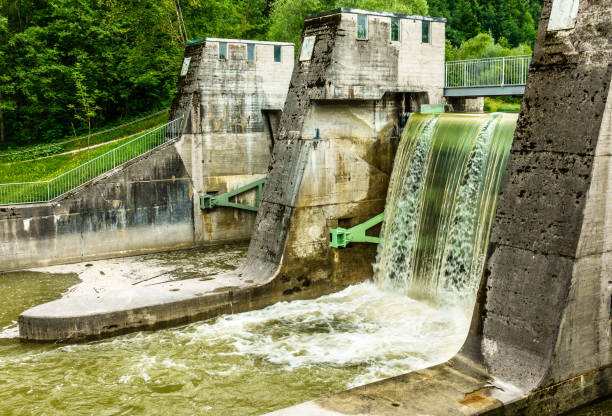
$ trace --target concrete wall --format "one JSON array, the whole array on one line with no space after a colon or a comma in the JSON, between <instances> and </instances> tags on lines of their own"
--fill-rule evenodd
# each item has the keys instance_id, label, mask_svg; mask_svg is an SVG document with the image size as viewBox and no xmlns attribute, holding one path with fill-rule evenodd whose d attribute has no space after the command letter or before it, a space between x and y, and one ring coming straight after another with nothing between
<instances>
[{"instance_id":1,"label":"concrete wall","mask_svg":"<svg viewBox=\"0 0 612 416\"><path fill-rule=\"evenodd\" d=\"M194 195L189 175L174 145L169 144L114 171L102 178L70 195L48 204L6 207L0 207L0 271L114 256L189 247L194 245L193 208Z\"/></svg>"},{"instance_id":2,"label":"concrete wall","mask_svg":"<svg viewBox=\"0 0 612 416\"><path fill-rule=\"evenodd\" d=\"M405 414L452 415L557 415L589 402L612 394L611 283L612 265L610 261L612 181L610 152L612 144L612 3L595 0L580 0L575 26L561 30L547 30L553 0L546 0L524 98L493 228L487 264L480 288L469 335L460 353L446 363L364 386L278 412L273 415L298 415L321 416L356 414L381 415Z\"/></svg>"},{"instance_id":3,"label":"concrete wall","mask_svg":"<svg viewBox=\"0 0 612 416\"><path fill-rule=\"evenodd\" d=\"M612 270L608 261L610 232L606 211L612 192L608 171L610 167L610 116L609 88L612 77L612 5L608 2L581 0L575 27L567 30L547 31L550 3L546 4L524 99L491 238L492 246L487 271L490 276L486 296L482 335L482 354L492 374L527 389L549 385L610 364L610 276Z\"/></svg>"},{"instance_id":4,"label":"concrete wall","mask_svg":"<svg viewBox=\"0 0 612 416\"><path fill-rule=\"evenodd\" d=\"M374 244L356 244L341 250L329 248L329 228L354 226L384 211L388 182L404 116L408 112L418 110L420 103L441 100L443 86L444 20L416 17L401 19L401 42L390 42L390 14L339 9L306 18L301 46L284 109L272 160L272 165L243 272L259 282L272 282L269 297L273 298L275 289L282 300L317 296L371 278L376 249ZM357 15L367 13L369 32L367 40L357 39ZM421 19L431 19L433 38L432 44L421 44ZM314 37L312 55L302 53L306 39ZM404 60L412 56L411 66ZM315 139L317 128L321 139ZM420 67L419 62L429 63Z\"/></svg>"},{"instance_id":5,"label":"concrete wall","mask_svg":"<svg viewBox=\"0 0 612 416\"><path fill-rule=\"evenodd\" d=\"M220 207L208 212L200 210L199 195L208 192L225 193L267 175L273 139L285 98L293 65L293 44L282 44L282 62L274 62L274 43L255 42L256 61L246 61L246 49L249 41L233 40L207 40L186 47L185 57L190 59L186 74L179 77L178 92L171 109L170 120L185 115L181 139L108 174L74 193L52 203L46 204L0 208L0 271L108 257L136 254L248 239L254 224L255 213ZM228 41L228 59L220 60L218 56L218 41ZM240 197L240 201L254 204L254 192Z\"/></svg>"},{"instance_id":6,"label":"concrete wall","mask_svg":"<svg viewBox=\"0 0 612 416\"><path fill-rule=\"evenodd\" d=\"M187 74L179 78L178 93L171 108L171 118L185 113L188 118L186 130L178 148L193 181L194 191L198 195L228 192L261 178L267 175L277 127L287 92L294 62L294 45L289 43L267 42L207 38L201 42L186 46L185 59L191 58ZM226 241L246 240L250 237L256 216L253 212L221 207L208 211L199 210L199 198L194 198L196 240L198 244ZM228 59L219 59L219 42L227 43ZM238 197L239 202L254 204L255 192ZM247 44L254 44L256 60L252 61L247 60ZM281 62L274 62L274 45L281 46Z\"/></svg>"}]
</instances>

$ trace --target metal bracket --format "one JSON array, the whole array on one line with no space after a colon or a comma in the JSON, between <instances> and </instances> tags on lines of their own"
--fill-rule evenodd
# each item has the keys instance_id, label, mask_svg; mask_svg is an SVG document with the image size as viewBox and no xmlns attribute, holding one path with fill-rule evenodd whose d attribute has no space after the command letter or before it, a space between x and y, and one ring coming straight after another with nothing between
<instances>
[{"instance_id":1,"label":"metal bracket","mask_svg":"<svg viewBox=\"0 0 612 416\"><path fill-rule=\"evenodd\" d=\"M330 246L334 248L343 248L352 242L362 242L379 244L380 238L366 235L367 230L384 221L384 210L382 213L368 220L363 223L347 229L340 227L330 229Z\"/></svg>"},{"instance_id":2,"label":"metal bracket","mask_svg":"<svg viewBox=\"0 0 612 416\"><path fill-rule=\"evenodd\" d=\"M214 208L216 206L222 206L229 207L257 212L261 203L263 190L263 186L266 182L266 178L262 178L232 191L218 195L212 195L208 194L200 196L200 203L201 209L209 210ZM246 205L230 201L230 198L251 190L256 188L256 202L255 206Z\"/></svg>"}]
</instances>

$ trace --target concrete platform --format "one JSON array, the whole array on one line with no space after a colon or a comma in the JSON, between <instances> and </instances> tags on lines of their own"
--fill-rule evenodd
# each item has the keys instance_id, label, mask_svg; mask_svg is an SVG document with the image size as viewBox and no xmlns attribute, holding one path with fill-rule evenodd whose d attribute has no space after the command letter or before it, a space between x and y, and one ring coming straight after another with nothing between
<instances>
[{"instance_id":1,"label":"concrete platform","mask_svg":"<svg viewBox=\"0 0 612 416\"><path fill-rule=\"evenodd\" d=\"M242 277L240 272L232 271L212 278L208 277L169 282L150 286L133 287L96 294L64 298L37 306L22 313L19 318L19 335L21 340L32 342L68 342L83 341L102 338L140 330L148 330L177 325L204 319L224 313L231 313L266 306L265 300L260 297L254 302L252 296L258 287L262 287Z\"/></svg>"},{"instance_id":2,"label":"concrete platform","mask_svg":"<svg viewBox=\"0 0 612 416\"><path fill-rule=\"evenodd\" d=\"M485 369L459 353L454 358L443 364L358 387L324 398L318 399L267 414L266 416L367 416L408 415L412 416L485 415L557 415L582 405L606 396L610 393L606 382L612 374L612 366L606 366L550 386L532 391L526 391L492 378Z\"/></svg>"}]
</instances>

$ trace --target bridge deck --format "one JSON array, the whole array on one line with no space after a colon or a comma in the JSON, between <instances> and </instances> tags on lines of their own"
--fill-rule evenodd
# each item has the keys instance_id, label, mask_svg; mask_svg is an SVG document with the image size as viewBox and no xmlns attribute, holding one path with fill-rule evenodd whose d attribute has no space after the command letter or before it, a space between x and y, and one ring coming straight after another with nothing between
<instances>
[{"instance_id":1,"label":"bridge deck","mask_svg":"<svg viewBox=\"0 0 612 416\"><path fill-rule=\"evenodd\" d=\"M527 55L517 56L451 61L445 63L445 78L444 97L468 97L510 95L520 95L524 93L531 56Z\"/></svg>"}]
</instances>

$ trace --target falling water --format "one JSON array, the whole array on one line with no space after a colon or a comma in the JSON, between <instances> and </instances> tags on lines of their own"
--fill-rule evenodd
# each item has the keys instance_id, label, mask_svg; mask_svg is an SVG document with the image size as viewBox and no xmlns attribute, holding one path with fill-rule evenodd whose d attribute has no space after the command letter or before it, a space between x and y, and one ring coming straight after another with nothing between
<instances>
[{"instance_id":1,"label":"falling water","mask_svg":"<svg viewBox=\"0 0 612 416\"><path fill-rule=\"evenodd\" d=\"M396 156L386 204L385 217L375 270L375 280L380 287L400 291L415 298L442 301L450 297L472 303L480 280L496 203L516 124L516 116L504 114L462 115L412 115L406 128Z\"/></svg>"}]
</instances>

